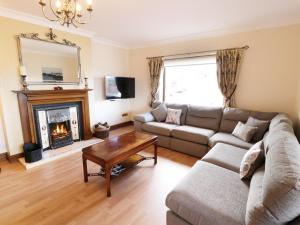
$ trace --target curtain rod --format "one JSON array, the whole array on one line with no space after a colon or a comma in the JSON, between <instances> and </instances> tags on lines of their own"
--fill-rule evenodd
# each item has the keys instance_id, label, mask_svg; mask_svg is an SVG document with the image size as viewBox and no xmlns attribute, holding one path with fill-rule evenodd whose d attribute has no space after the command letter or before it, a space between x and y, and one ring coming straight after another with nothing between
<instances>
[{"instance_id":1,"label":"curtain rod","mask_svg":"<svg viewBox=\"0 0 300 225\"><path fill-rule=\"evenodd\" d=\"M149 57L145 58L148 59L158 58L163 57L161 58L169 57L189 55L198 54L204 54L208 53L207 54L211 53L212 54L218 51L225 50L232 50L237 49L242 50L246 50L250 47L247 45L246 46L234 48L228 48L224 49L212 50L199 52L183 53L177 54L167 55L161 56Z\"/></svg>"}]
</instances>

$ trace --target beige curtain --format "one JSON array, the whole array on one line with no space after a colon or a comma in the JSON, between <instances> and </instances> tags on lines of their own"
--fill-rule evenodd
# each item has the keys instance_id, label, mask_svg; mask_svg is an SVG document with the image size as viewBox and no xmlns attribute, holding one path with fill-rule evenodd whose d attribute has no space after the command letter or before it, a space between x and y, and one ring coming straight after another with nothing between
<instances>
[{"instance_id":1,"label":"beige curtain","mask_svg":"<svg viewBox=\"0 0 300 225\"><path fill-rule=\"evenodd\" d=\"M223 50L217 51L217 56L216 54L217 62L217 73L218 85L220 90L224 97L224 106L227 107L234 107L235 105L235 98L234 94L237 87L237 79L243 50L239 49L235 49L231 50Z\"/></svg>"},{"instance_id":2,"label":"beige curtain","mask_svg":"<svg viewBox=\"0 0 300 225\"><path fill-rule=\"evenodd\" d=\"M160 78L161 72L163 65L163 61L161 57L155 57L157 58L153 58L149 59L149 64L148 62L150 75L151 85L151 98L150 105L151 107L154 102L158 101L159 95L158 90Z\"/></svg>"}]
</instances>

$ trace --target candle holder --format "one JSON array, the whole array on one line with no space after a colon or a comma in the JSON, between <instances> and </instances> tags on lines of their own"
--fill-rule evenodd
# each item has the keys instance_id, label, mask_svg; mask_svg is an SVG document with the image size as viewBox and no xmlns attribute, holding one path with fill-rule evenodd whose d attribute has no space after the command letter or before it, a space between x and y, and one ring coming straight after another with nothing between
<instances>
[{"instance_id":1,"label":"candle holder","mask_svg":"<svg viewBox=\"0 0 300 225\"><path fill-rule=\"evenodd\" d=\"M88 78L86 76L84 79L85 87L85 89L88 89Z\"/></svg>"},{"instance_id":2,"label":"candle holder","mask_svg":"<svg viewBox=\"0 0 300 225\"><path fill-rule=\"evenodd\" d=\"M27 91L28 89L28 85L26 80L27 76L28 75L21 75L21 82L23 89L23 91Z\"/></svg>"}]
</instances>

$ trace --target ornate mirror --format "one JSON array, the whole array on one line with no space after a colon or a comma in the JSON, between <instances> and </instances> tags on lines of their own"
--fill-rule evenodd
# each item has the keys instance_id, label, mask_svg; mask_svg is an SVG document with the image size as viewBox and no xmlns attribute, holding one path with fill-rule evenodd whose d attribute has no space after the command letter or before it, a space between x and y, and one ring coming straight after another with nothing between
<instances>
[{"instance_id":1,"label":"ornate mirror","mask_svg":"<svg viewBox=\"0 0 300 225\"><path fill-rule=\"evenodd\" d=\"M73 43L65 39L58 41L56 36L50 28L50 32L46 34L46 38L44 39L39 37L39 34L35 33L23 34L17 35L18 52L19 54L20 72L26 79L26 83L29 85L52 85L63 84L78 85L81 81L80 47Z\"/></svg>"}]
</instances>

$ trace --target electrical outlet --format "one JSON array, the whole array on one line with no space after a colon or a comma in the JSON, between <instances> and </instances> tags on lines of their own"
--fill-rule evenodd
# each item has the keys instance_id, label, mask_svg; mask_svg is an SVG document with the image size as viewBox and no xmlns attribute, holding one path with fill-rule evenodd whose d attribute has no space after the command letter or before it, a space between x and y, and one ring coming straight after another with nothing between
<instances>
[{"instance_id":1,"label":"electrical outlet","mask_svg":"<svg viewBox=\"0 0 300 225\"><path fill-rule=\"evenodd\" d=\"M122 117L127 117L128 115L128 113L124 113L123 112Z\"/></svg>"}]
</instances>

